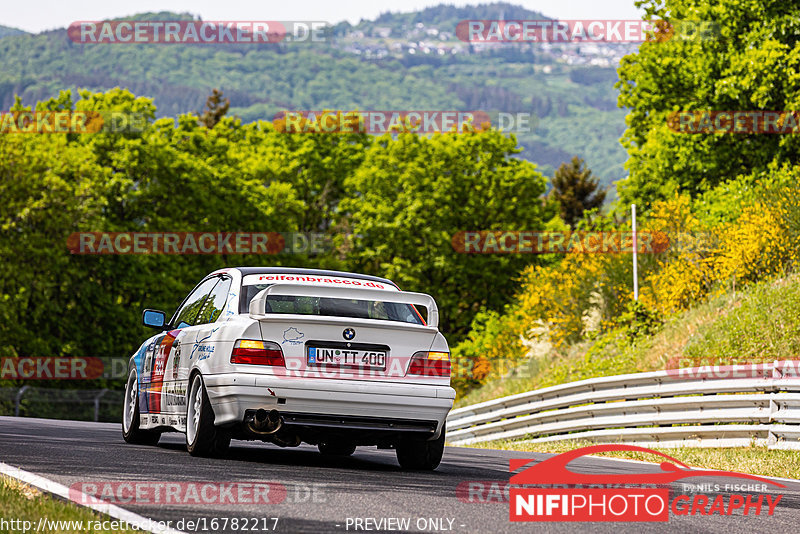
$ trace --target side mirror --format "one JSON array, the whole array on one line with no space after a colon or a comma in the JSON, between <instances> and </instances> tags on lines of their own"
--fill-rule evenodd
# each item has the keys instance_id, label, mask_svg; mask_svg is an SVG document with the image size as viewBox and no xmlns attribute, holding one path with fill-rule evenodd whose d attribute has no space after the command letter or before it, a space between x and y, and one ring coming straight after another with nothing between
<instances>
[{"instance_id":1,"label":"side mirror","mask_svg":"<svg viewBox=\"0 0 800 534\"><path fill-rule=\"evenodd\" d=\"M166 322L166 316L165 312L158 310L148 309L143 310L143 325L160 330L164 331Z\"/></svg>"}]
</instances>

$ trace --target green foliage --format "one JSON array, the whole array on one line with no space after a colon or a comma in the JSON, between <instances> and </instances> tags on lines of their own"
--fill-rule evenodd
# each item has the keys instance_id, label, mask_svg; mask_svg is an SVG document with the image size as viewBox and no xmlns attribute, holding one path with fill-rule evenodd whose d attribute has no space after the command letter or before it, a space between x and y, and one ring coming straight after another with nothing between
<instances>
[{"instance_id":1,"label":"green foliage","mask_svg":"<svg viewBox=\"0 0 800 534\"><path fill-rule=\"evenodd\" d=\"M583 85L591 86L597 84L603 84L614 83L618 80L617 75L615 70L611 68L601 67L586 67L575 69L570 71L570 80Z\"/></svg>"},{"instance_id":2,"label":"green foliage","mask_svg":"<svg viewBox=\"0 0 800 534\"><path fill-rule=\"evenodd\" d=\"M531 163L516 158L516 140L493 131L426 138L409 134L375 139L364 134L309 135L280 133L269 123L242 124L237 118L222 117L213 128L204 127L194 115L157 119L153 101L116 88L104 93L66 92L37 104L36 109L125 111L143 114L149 123L143 133L0 135L0 300L0 356L128 356L150 332L141 325L141 310L147 306L171 312L199 279L212 270L233 265L284 265L351 270L392 277L406 289L433 293L439 303L444 332L457 339L481 307L498 311L509 299L517 272L532 260L518 255L479 257L455 253L450 243L454 232L476 228L531 229L553 216L554 210L542 200L546 182ZM196 232L208 231L324 232L339 248L322 255L71 255L66 242L72 233L89 231ZM346 232L362 236L354 241L342 239Z\"/></svg>"},{"instance_id":3,"label":"green foliage","mask_svg":"<svg viewBox=\"0 0 800 534\"><path fill-rule=\"evenodd\" d=\"M3 518L10 521L6 524L18 526L20 530L25 530L23 526L26 522L32 525L41 525L41 531L45 534L121 534L135 534L142 531L129 527L126 523L61 498L52 496L10 477L3 475L0 479L0 512ZM10 532L18 529L7 528L4 532ZM75 528L78 524L84 528ZM10 523L13 518L17 523ZM111 529L112 525L120 528ZM40 523L42 518L47 520Z\"/></svg>"},{"instance_id":4,"label":"green foliage","mask_svg":"<svg viewBox=\"0 0 800 534\"><path fill-rule=\"evenodd\" d=\"M207 128L213 128L226 114L230 107L230 100L226 98L223 99L223 92L215 88L212 93L208 98L206 102L206 108L204 112L200 117L200 122Z\"/></svg>"},{"instance_id":5,"label":"green foliage","mask_svg":"<svg viewBox=\"0 0 800 534\"><path fill-rule=\"evenodd\" d=\"M720 134L689 134L672 132L666 124L670 112L698 110L794 110L800 103L800 79L797 75L800 55L796 37L800 31L800 8L797 3L780 0L730 0L723 2L712 0L648 0L636 2L650 15L669 20L713 21L720 29L714 37L707 39L671 39L663 42L653 41L642 44L638 53L624 57L619 69L619 105L630 109L623 141L629 155L627 166L631 178L620 184L620 194L625 203L633 202L645 209L654 202L683 192L696 196L729 179L767 169L771 162L797 162L799 145L796 135Z\"/></svg>"},{"instance_id":6,"label":"green foliage","mask_svg":"<svg viewBox=\"0 0 800 534\"><path fill-rule=\"evenodd\" d=\"M237 116L245 123L269 121L282 110L434 110L531 112L543 119L535 131L519 133L522 158L553 169L576 153L587 161L605 186L624 176L625 152L618 140L624 130L624 111L616 109L616 93L607 72L593 85L585 85L586 77L578 73L573 81L571 71L585 69L556 62L537 45L440 55L435 53L373 59L347 52L349 42L340 38L346 27L340 25L336 41L323 43L243 44L167 46L159 44L113 45L72 43L63 29L35 35L13 35L0 39L0 55L4 63L0 73L0 107L7 109L19 94L26 103L45 100L59 90L85 88L98 92L120 87L154 98L160 117L173 117L203 108L213 88L221 89L232 104L227 116ZM471 19L543 19L541 14L504 3L459 8L442 5L415 12L386 14L356 26L370 36L376 27L393 27L393 44L438 39L423 32L413 39L401 32L403 27L413 28L418 22L454 35L458 22ZM125 19L190 20L190 14L143 13ZM541 67L545 62L552 70L545 74ZM466 45L452 36L450 44Z\"/></svg>"},{"instance_id":7,"label":"green foliage","mask_svg":"<svg viewBox=\"0 0 800 534\"><path fill-rule=\"evenodd\" d=\"M459 22L472 19L483 20L545 20L549 18L536 11L529 10L518 5L506 2L494 2L480 5L459 7L449 4L442 4L426 8L418 12L402 13L385 12L380 15L374 22L368 21L363 21L355 28L368 29L375 25L391 27L398 30L412 27L421 21L427 25L451 28L455 28Z\"/></svg>"},{"instance_id":8,"label":"green foliage","mask_svg":"<svg viewBox=\"0 0 800 534\"><path fill-rule=\"evenodd\" d=\"M569 225L573 227L583 218L584 212L601 207L604 201L606 193L600 187L598 180L592 176L591 170L587 168L583 160L575 156L570 162L562 164L556 171L552 181L553 188L550 194L553 199L559 203L561 218Z\"/></svg>"},{"instance_id":9,"label":"green foliage","mask_svg":"<svg viewBox=\"0 0 800 534\"><path fill-rule=\"evenodd\" d=\"M617 323L622 326L627 337L631 342L635 342L639 338L653 335L661 326L663 321L658 312L649 308L639 300L629 302L626 312L620 315L617 320Z\"/></svg>"},{"instance_id":10,"label":"green foliage","mask_svg":"<svg viewBox=\"0 0 800 534\"><path fill-rule=\"evenodd\" d=\"M532 261L523 255L480 255L455 253L451 243L456 232L480 229L519 230L542 227L553 215L553 209L541 201L546 181L531 163L514 158L516 141L495 131L464 135L442 134L428 138L403 133L394 141L388 135L381 138L367 151L363 164L347 181L347 197L341 202L342 224L361 237L347 258L360 270L384 273L406 289L423 291L432 287L438 288L437 301L449 312L441 317L444 329L459 336L465 334L473 316L481 308L500 309L516 286L514 276Z\"/></svg>"},{"instance_id":11,"label":"green foliage","mask_svg":"<svg viewBox=\"0 0 800 534\"><path fill-rule=\"evenodd\" d=\"M757 284L739 296L735 303L719 315L717 319L688 340L678 363L683 367L737 363L770 362L778 360L794 359L800 338L800 282L797 275Z\"/></svg>"},{"instance_id":12,"label":"green foliage","mask_svg":"<svg viewBox=\"0 0 800 534\"><path fill-rule=\"evenodd\" d=\"M654 242L670 243L663 253L638 255L640 300L632 302L630 256L626 254L568 255L557 264L543 268L528 268L523 274L523 286L502 315L493 314L485 326L476 322L468 339L455 347L454 354L474 359L483 354L491 371L462 384L461 393L477 384L486 384L466 398L473 401L585 378L683 366L766 361L790 357L800 335L796 322L800 245L799 166L772 164L768 170L727 182L692 200L687 194L656 202L640 223L640 231L650 233ZM521 339L533 340L532 329L538 324L547 325L551 347L534 357L526 353ZM513 360L520 366L511 372L492 369ZM513 385L506 381L503 373L521 379ZM596 225L603 228L611 218L600 218ZM534 369L523 378L517 371Z\"/></svg>"}]
</instances>

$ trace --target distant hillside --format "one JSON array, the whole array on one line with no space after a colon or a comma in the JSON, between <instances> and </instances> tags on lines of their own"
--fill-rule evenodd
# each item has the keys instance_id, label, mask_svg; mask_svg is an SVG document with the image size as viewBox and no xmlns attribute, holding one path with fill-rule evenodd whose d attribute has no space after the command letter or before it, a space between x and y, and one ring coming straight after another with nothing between
<instances>
[{"instance_id":1,"label":"distant hillside","mask_svg":"<svg viewBox=\"0 0 800 534\"><path fill-rule=\"evenodd\" d=\"M28 32L16 28L0 25L0 38L7 37L5 36L22 35Z\"/></svg>"},{"instance_id":2,"label":"distant hillside","mask_svg":"<svg viewBox=\"0 0 800 534\"><path fill-rule=\"evenodd\" d=\"M441 28L455 28L458 23L464 20L476 19L480 20L523 19L550 19L541 13L508 3L493 3L474 6L459 7L443 4L427 8L420 11L403 13L387 12L382 14L374 20L362 20L356 27L361 28L373 26L385 26L393 28L410 27L420 22L426 25Z\"/></svg>"},{"instance_id":3,"label":"distant hillside","mask_svg":"<svg viewBox=\"0 0 800 534\"><path fill-rule=\"evenodd\" d=\"M543 18L542 14L509 4L494 4L460 8L442 5L411 13L385 13L373 21L363 21L356 26L343 23L336 26L336 37L330 44L188 45L76 44L69 40L64 29L36 35L16 33L0 40L0 108L8 109L18 94L26 104L56 96L59 90L85 88L98 91L120 86L153 98L162 117L200 110L213 87L222 89L231 102L231 112L246 121L271 120L280 110L351 109L397 110L410 109L532 113L539 117L537 130L517 135L525 159L538 163L547 175L574 155L582 157L606 185L625 176L622 165L627 156L618 141L624 129L624 112L616 108L616 61L632 48L543 47L530 45L496 46L477 50L454 38L455 24L469 18ZM133 15L127 18L158 20L193 18L191 14L163 12Z\"/></svg>"}]
</instances>

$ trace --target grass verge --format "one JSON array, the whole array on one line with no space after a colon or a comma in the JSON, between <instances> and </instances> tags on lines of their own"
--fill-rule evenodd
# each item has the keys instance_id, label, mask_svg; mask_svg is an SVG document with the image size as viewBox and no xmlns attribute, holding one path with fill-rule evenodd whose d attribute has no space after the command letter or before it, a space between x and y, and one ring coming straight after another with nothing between
<instances>
[{"instance_id":1,"label":"grass verge","mask_svg":"<svg viewBox=\"0 0 800 534\"><path fill-rule=\"evenodd\" d=\"M630 342L623 329L612 330L591 341L585 341L551 352L540 359L524 363L505 374L456 399L456 408L505 396L568 382L597 377L661 370L667 368L766 362L797 358L796 347L800 346L800 275L795 274L784 278L757 283L743 291L717 294L690 309L670 316L656 334Z\"/></svg>"},{"instance_id":2,"label":"grass verge","mask_svg":"<svg viewBox=\"0 0 800 534\"><path fill-rule=\"evenodd\" d=\"M141 531L133 529L102 529L104 521L106 527L113 526L113 520L94 511L53 497L12 478L0 475L0 515L8 524L0 524L0 533L32 531L38 527L41 518L48 520L36 533L81 534L118 534L141 533Z\"/></svg>"}]
</instances>

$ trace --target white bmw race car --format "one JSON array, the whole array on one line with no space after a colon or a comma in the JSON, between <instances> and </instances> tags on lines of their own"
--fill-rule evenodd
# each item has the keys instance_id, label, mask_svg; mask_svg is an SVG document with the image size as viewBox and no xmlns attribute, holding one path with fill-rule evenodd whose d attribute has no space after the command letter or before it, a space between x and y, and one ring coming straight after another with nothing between
<instances>
[{"instance_id":1,"label":"white bmw race car","mask_svg":"<svg viewBox=\"0 0 800 534\"><path fill-rule=\"evenodd\" d=\"M227 450L231 439L262 440L286 447L304 442L318 446L323 455L351 455L359 445L395 449L400 466L409 469L436 469L443 455L446 417L454 402L455 392L450 386L449 348L438 328L438 309L432 296L400 291L391 280L350 273L304 269L246 267L219 270L207 276L189 294L168 322L164 311L144 310L143 323L160 332L143 343L130 361L123 416L123 436L128 443L156 444L162 432L185 432L187 448L192 455L218 455Z\"/></svg>"}]
</instances>

